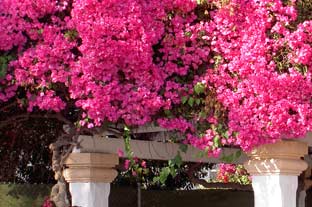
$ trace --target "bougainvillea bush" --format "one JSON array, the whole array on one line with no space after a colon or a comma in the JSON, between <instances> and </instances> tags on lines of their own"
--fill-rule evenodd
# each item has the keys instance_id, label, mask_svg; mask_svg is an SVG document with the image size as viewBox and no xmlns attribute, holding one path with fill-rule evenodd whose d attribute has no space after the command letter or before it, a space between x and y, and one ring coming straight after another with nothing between
<instances>
[{"instance_id":1,"label":"bougainvillea bush","mask_svg":"<svg viewBox=\"0 0 312 207\"><path fill-rule=\"evenodd\" d=\"M244 185L250 184L251 182L251 177L247 172L242 165L229 164L221 163L223 164L219 164L217 173L216 180L218 182L227 183L231 182L234 183L238 183Z\"/></svg>"},{"instance_id":2,"label":"bougainvillea bush","mask_svg":"<svg viewBox=\"0 0 312 207\"><path fill-rule=\"evenodd\" d=\"M257 0L125 0L0 0L0 102L6 102L16 98L19 104L30 112L38 110L60 112L73 103L81 115L76 125L92 128L107 123L121 123L134 127L152 123L168 129L178 131L185 142L206 151L208 155L217 155L223 145L235 145L247 150L261 144L274 142L279 139L301 137L312 128L312 107L311 103L312 87L311 79L312 59L312 20L297 13L298 3L303 1Z\"/></svg>"}]
</instances>

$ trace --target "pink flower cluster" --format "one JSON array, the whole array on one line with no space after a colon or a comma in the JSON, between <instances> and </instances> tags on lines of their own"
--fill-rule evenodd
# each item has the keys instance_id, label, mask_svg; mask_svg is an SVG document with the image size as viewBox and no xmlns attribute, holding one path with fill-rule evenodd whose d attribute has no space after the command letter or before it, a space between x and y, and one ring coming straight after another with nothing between
<instances>
[{"instance_id":1,"label":"pink flower cluster","mask_svg":"<svg viewBox=\"0 0 312 207\"><path fill-rule=\"evenodd\" d=\"M36 2L29 0L24 1L18 0L2 0L0 6L0 50L9 50L13 48L13 47L17 47L21 50L24 45L27 41L27 37L34 40L37 39L38 34L36 33L42 28L43 23L39 20L49 15L51 15L60 10L62 10L63 1L45 0L37 0Z\"/></svg>"},{"instance_id":2,"label":"pink flower cluster","mask_svg":"<svg viewBox=\"0 0 312 207\"><path fill-rule=\"evenodd\" d=\"M27 95L29 101L27 110L30 112L34 109L32 108L36 106L40 109L43 110L48 110L52 108L56 112L58 112L64 109L65 107L65 103L57 96L55 96L55 92L50 90L46 90L48 91L42 92L38 95L40 96L36 96L29 93Z\"/></svg>"},{"instance_id":3,"label":"pink flower cluster","mask_svg":"<svg viewBox=\"0 0 312 207\"><path fill-rule=\"evenodd\" d=\"M0 101L4 102L13 97L19 86L25 89L28 101L28 110L38 109L59 111L64 109L68 101L74 102L84 113L80 123L89 127L100 126L104 121L125 123L129 125L141 125L156 121L160 126L185 133L187 142L216 156L222 146L234 144L248 150L257 145L273 142L281 138L293 138L302 136L312 128L312 107L311 103L312 89L311 77L312 61L312 21L305 21L294 27L293 22L297 16L293 1L286 5L280 0L230 0L225 3L215 0L208 1L212 9L202 9L201 5L192 0L110 0L106 1L90 0L38 0L3 0L0 5L0 54L14 54L17 58L8 64L5 76L0 77ZM227 113L225 118L220 118L220 110L209 111L205 119L200 108L210 107L205 95L216 93L215 98ZM205 91L197 92L193 90L198 81L205 84ZM166 115L165 110L172 112Z\"/></svg>"},{"instance_id":4,"label":"pink flower cluster","mask_svg":"<svg viewBox=\"0 0 312 207\"><path fill-rule=\"evenodd\" d=\"M175 118L171 119L163 118L157 120L157 123L162 127L171 130L177 130L183 133L187 132L188 131L194 131L194 129L193 125L186 120L180 117L181 118Z\"/></svg>"},{"instance_id":5,"label":"pink flower cluster","mask_svg":"<svg viewBox=\"0 0 312 207\"><path fill-rule=\"evenodd\" d=\"M217 175L217 179L225 183L228 183L229 182L229 178L230 174L235 174L236 170L236 168L235 164L225 164L223 163L219 165L218 173Z\"/></svg>"},{"instance_id":6,"label":"pink flower cluster","mask_svg":"<svg viewBox=\"0 0 312 207\"><path fill-rule=\"evenodd\" d=\"M250 184L251 180L251 178L248 174L246 170L241 165L229 164L222 163L218 165L217 177L216 178L218 182L228 183L229 182L236 182L242 184Z\"/></svg>"},{"instance_id":7,"label":"pink flower cluster","mask_svg":"<svg viewBox=\"0 0 312 207\"><path fill-rule=\"evenodd\" d=\"M93 119L96 125L100 125L105 120L115 122L121 119L127 124L141 125L152 121L151 116L155 114L166 102L157 94L164 83L164 73L153 62L153 53L152 46L158 42L164 31L162 20L166 14L161 1L140 1L126 0L121 3L113 0L104 2L94 1L76 1L73 6L72 15L73 24L77 30L82 41L82 45L78 47L83 55L72 69L75 75L71 77L74 84L70 88L71 98L78 98L77 105L87 111L89 118Z\"/></svg>"},{"instance_id":8,"label":"pink flower cluster","mask_svg":"<svg viewBox=\"0 0 312 207\"><path fill-rule=\"evenodd\" d=\"M292 32L288 26L296 17L296 12L293 6L284 6L281 1L266 0L262 1L244 1L236 0L225 6L213 15L218 29L214 31L215 41L212 41L212 50L222 56L223 60L215 72L208 72L206 79L216 87L219 101L229 110L229 132L238 132L236 139L236 144L247 150L257 145L273 142L281 137L288 138L293 138L302 136L311 129L311 119L312 111L310 99L312 90L311 86L311 37L312 31L309 20L299 25L297 30ZM279 62L274 61L279 58L289 58L289 65L285 72L277 70ZM286 46L290 51L286 57L281 57L281 52ZM306 72L300 69L306 67ZM277 37L273 37L277 33Z\"/></svg>"},{"instance_id":9,"label":"pink flower cluster","mask_svg":"<svg viewBox=\"0 0 312 207\"><path fill-rule=\"evenodd\" d=\"M6 77L1 80L0 78L0 86L3 86L0 89L0 102L5 102L9 100L10 98L14 97L15 94L18 87L17 85L12 82L12 77L9 73Z\"/></svg>"},{"instance_id":10,"label":"pink flower cluster","mask_svg":"<svg viewBox=\"0 0 312 207\"><path fill-rule=\"evenodd\" d=\"M52 201L51 202L50 198L46 198L44 201L44 204L43 202L42 207L54 207L54 205Z\"/></svg>"}]
</instances>

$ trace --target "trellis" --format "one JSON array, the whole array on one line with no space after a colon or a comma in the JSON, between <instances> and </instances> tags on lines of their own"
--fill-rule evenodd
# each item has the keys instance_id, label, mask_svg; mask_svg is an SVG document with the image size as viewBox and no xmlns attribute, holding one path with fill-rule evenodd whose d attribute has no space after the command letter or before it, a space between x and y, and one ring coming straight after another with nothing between
<instances>
[{"instance_id":1,"label":"trellis","mask_svg":"<svg viewBox=\"0 0 312 207\"><path fill-rule=\"evenodd\" d=\"M308 155L308 146L311 146L311 134L308 134L306 138L301 140L304 142L292 141L284 141L273 144L265 145L258 148L248 155L244 154L232 163L239 164L244 164L246 168L253 177L253 186L255 197L255 207L296 207L296 194L298 183L298 175L308 167L307 162L311 166L311 161ZM110 190L110 183L113 181L117 174L115 167L118 163L118 157L116 154L118 149L124 149L124 143L123 139L107 138L112 134L104 132L95 136L79 136L80 148L74 150L65 163L67 167L64 172L64 176L69 183L72 197L72 204L77 206L90 207L108 207L108 198ZM131 140L130 144L133 152L138 158L154 160L168 160L174 158L179 148L179 144L166 142L161 136L165 136L166 131L160 128L148 127L138 128L134 133L139 134L160 133L160 141ZM181 153L182 161L191 162L216 163L222 162L221 156L233 154L240 149L230 148L223 148L223 154L216 158L210 157L204 157L200 159L195 156L201 151L190 146L186 153ZM306 183L304 189L308 188L310 184ZM306 162L300 159L305 156ZM302 193L301 200L305 197Z\"/></svg>"}]
</instances>

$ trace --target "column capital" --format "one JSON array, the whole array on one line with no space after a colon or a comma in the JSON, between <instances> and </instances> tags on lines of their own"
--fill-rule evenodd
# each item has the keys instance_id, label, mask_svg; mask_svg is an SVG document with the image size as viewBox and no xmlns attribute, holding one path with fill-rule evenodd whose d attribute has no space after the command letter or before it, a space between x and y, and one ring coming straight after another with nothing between
<instances>
[{"instance_id":1,"label":"column capital","mask_svg":"<svg viewBox=\"0 0 312 207\"><path fill-rule=\"evenodd\" d=\"M92 153L71 153L65 161L64 163L66 167L63 172L64 177L67 182L72 183L83 183L90 182L95 183L99 182L104 183L109 183L113 181L117 175L117 171L113 168L118 164L119 160L118 155L114 154Z\"/></svg>"},{"instance_id":2,"label":"column capital","mask_svg":"<svg viewBox=\"0 0 312 207\"><path fill-rule=\"evenodd\" d=\"M252 175L269 175L273 174L282 175L298 175L307 168L307 163L301 159L304 155L308 153L308 148L307 144L302 142L290 140L282 140L272 144L267 144L257 147L247 154L249 158L249 160L243 164L248 172Z\"/></svg>"}]
</instances>

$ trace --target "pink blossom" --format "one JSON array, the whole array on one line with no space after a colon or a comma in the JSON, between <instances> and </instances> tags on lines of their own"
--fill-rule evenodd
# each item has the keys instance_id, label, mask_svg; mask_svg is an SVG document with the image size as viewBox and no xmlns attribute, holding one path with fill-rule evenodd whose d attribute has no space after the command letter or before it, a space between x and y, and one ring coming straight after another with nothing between
<instances>
[{"instance_id":1,"label":"pink blossom","mask_svg":"<svg viewBox=\"0 0 312 207\"><path fill-rule=\"evenodd\" d=\"M1 71L0 84L0 103L6 102L17 97L17 92L23 91L24 97L23 104L29 112L36 110L60 112L72 106L83 113L77 122L82 126L92 127L100 126L104 123L124 123L130 126L140 126L150 123L155 123L178 134L184 142L206 151L209 156L219 156L220 148L226 145L237 145L246 151L264 143L273 143L279 139L300 137L312 129L312 105L309 98L312 94L311 72L312 66L312 20L306 20L293 29L289 27L297 17L294 1L286 5L280 0L245 1L241 0L230 0L225 5L216 0L210 1L217 7L199 16L196 0L125 0L121 3L115 0L107 1L84 0L76 1L33 0L3 0L0 5L0 50L5 54L5 71ZM201 94L196 94L193 87L199 82L205 84L206 91ZM196 97L199 102L182 103L182 97Z\"/></svg>"},{"instance_id":2,"label":"pink blossom","mask_svg":"<svg viewBox=\"0 0 312 207\"><path fill-rule=\"evenodd\" d=\"M141 166L144 168L146 168L146 161L143 160L141 163Z\"/></svg>"},{"instance_id":3,"label":"pink blossom","mask_svg":"<svg viewBox=\"0 0 312 207\"><path fill-rule=\"evenodd\" d=\"M123 157L124 155L124 153L122 149L118 149L117 152L117 153L119 157Z\"/></svg>"},{"instance_id":4,"label":"pink blossom","mask_svg":"<svg viewBox=\"0 0 312 207\"><path fill-rule=\"evenodd\" d=\"M124 163L124 167L127 171L129 169L131 161L127 159L126 159Z\"/></svg>"},{"instance_id":5,"label":"pink blossom","mask_svg":"<svg viewBox=\"0 0 312 207\"><path fill-rule=\"evenodd\" d=\"M42 207L53 207L54 205L52 201L51 202L50 198L46 198L44 201L44 204L43 202Z\"/></svg>"}]
</instances>

